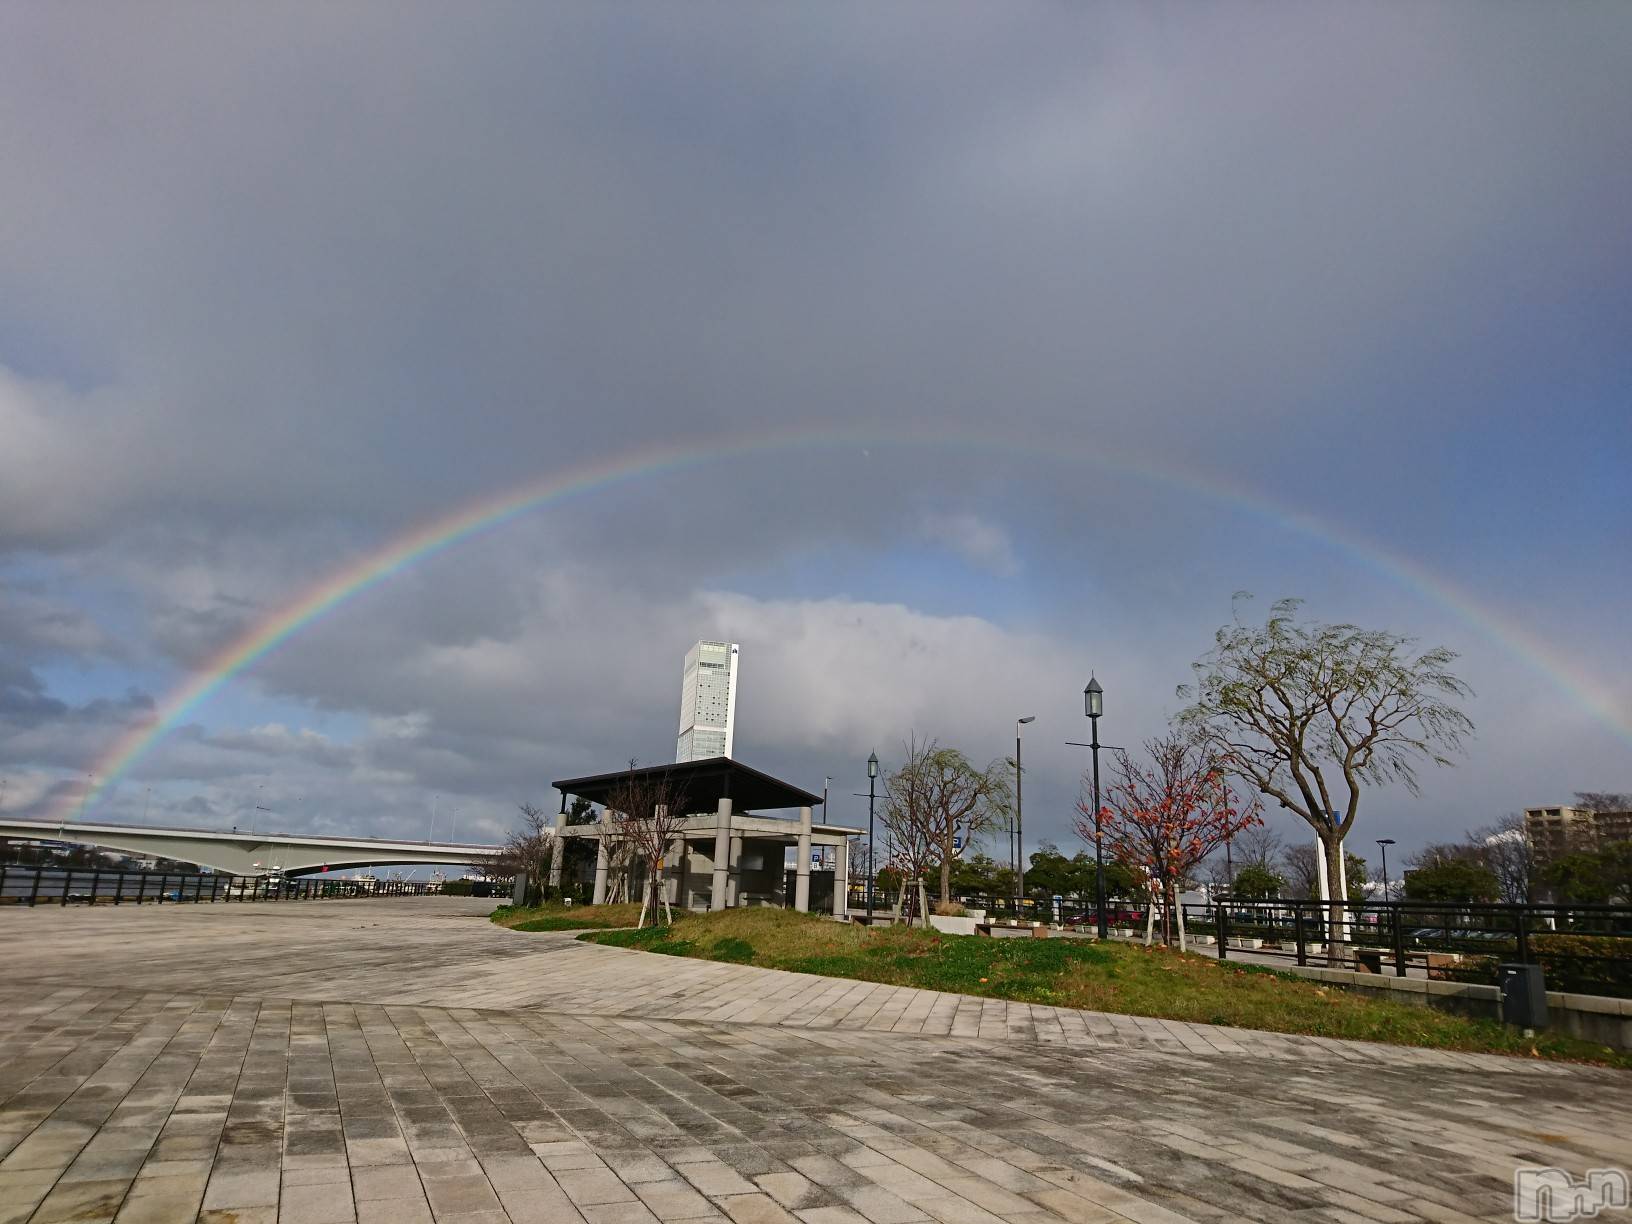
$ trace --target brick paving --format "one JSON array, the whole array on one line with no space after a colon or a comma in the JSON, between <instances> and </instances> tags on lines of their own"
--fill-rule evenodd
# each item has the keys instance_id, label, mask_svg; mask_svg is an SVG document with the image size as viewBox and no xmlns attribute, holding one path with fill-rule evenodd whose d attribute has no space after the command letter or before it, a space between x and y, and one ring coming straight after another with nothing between
<instances>
[{"instance_id":1,"label":"brick paving","mask_svg":"<svg viewBox=\"0 0 1632 1224\"><path fill-rule=\"evenodd\" d=\"M1511 1218L1510 1181L1516 1164L1632 1167L1631 1076L1621 1072L1174 1024L658 957L492 928L485 903L431 897L363 902L0 911L6 970L0 978L0 1224L114 1221L543 1221L566 1224L732 1221L736 1224L1048 1224L1127 1220L1450 1221Z\"/></svg>"}]
</instances>

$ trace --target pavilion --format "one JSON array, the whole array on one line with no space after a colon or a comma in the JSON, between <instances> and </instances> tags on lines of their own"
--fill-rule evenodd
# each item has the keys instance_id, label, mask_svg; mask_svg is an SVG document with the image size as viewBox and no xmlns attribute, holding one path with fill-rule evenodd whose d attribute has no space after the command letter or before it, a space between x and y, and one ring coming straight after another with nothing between
<instances>
[{"instance_id":1,"label":"pavilion","mask_svg":"<svg viewBox=\"0 0 1632 1224\"><path fill-rule=\"evenodd\" d=\"M589 837L598 840L593 902L605 903L613 864L610 842L617 841L615 815L606 805L621 793L660 786L682 797L689 814L679 824L674 846L663 862L664 895L670 904L699 911L741 906L788 906L788 872L783 864L788 846L796 849L792 883L792 909L811 911L813 873L816 878L818 909L831 887L831 911L836 918L847 918L849 838L860 835L860 828L813 823L813 809L821 806L823 798L728 758L717 758L629 769L553 782L562 797L554 831L558 837ZM600 819L592 824L568 825L565 808L574 796L601 806ZM833 847L834 871L812 871L813 848ZM559 895L562 855L551 856L550 889ZM797 808L796 820L764 814Z\"/></svg>"}]
</instances>

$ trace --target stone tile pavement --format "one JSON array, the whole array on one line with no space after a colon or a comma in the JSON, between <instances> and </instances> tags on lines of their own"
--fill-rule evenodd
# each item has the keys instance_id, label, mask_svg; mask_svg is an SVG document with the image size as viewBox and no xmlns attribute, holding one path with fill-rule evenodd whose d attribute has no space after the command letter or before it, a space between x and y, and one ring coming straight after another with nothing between
<instances>
[{"instance_id":1,"label":"stone tile pavement","mask_svg":"<svg viewBox=\"0 0 1632 1224\"><path fill-rule=\"evenodd\" d=\"M733 1220L734 1224L1042 1224L1126 1220L1450 1221L1511 1218L1511 1174L1518 1163L1632 1167L1631 1076L1617 1072L1139 1021L658 957L493 929L484 903L435 898L316 904L0 911L0 1221L539 1221L598 1224Z\"/></svg>"}]
</instances>

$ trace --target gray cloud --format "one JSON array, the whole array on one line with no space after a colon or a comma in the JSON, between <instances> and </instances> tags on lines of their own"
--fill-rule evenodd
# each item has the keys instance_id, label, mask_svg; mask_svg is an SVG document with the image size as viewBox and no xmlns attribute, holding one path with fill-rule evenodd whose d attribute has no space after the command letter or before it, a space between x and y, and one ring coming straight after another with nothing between
<instances>
[{"instance_id":1,"label":"gray cloud","mask_svg":"<svg viewBox=\"0 0 1632 1224\"><path fill-rule=\"evenodd\" d=\"M486 6L478 17L441 6L104 10L22 7L0 16L0 145L11 223L0 229L0 549L4 767L37 802L145 711L153 681L196 666L321 579L450 508L643 446L706 446L791 428L819 443L661 472L569 499L390 579L299 634L159 749L109 801L129 811L148 786L179 810L226 819L255 788L308 799L306 820L419 821L427 790L494 824L556 774L668 751L680 653L704 633L743 639L745 747L807 780L915 728L997 754L1021 711L1067 727L1086 667L1116 675L1127 740L1156 729L1234 587L1311 594L1318 614L1396 624L1466 648L1481 692L1536 680L1459 621L1321 543L1124 469L1118 456L1199 468L1419 556L1504 608L1518 567L1538 590L1599 582L1603 602L1512 610L1588 658L1630 707L1625 637L1603 611L1632 591L1602 560L1632 526L1616 482L1632 442L1585 413L1623 373L1632 279L1617 202L1631 195L1632 17L1622 5L1488 11L1433 4L1383 16L1371 7L1008 9L827 4L793 9ZM1625 749L1543 684L1549 728L1523 730L1494 702L1485 735L1527 751L1480 757L1433 799L1448 824L1527 787L1569 788L1559 755L1606 787ZM1078 762L1053 730L1037 743L1037 803L1063 825ZM140 669L93 699L70 670L91 663ZM1520 471L1574 495L1511 503Z\"/></svg>"}]
</instances>

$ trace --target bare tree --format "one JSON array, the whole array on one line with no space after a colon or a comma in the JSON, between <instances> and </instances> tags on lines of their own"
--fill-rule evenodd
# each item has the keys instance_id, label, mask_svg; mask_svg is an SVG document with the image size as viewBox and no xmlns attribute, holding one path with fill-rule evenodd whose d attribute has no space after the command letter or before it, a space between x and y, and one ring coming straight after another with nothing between
<instances>
[{"instance_id":1,"label":"bare tree","mask_svg":"<svg viewBox=\"0 0 1632 1224\"><path fill-rule=\"evenodd\" d=\"M1315 847L1307 843L1291 843L1284 849L1278 864L1271 865L1271 870L1277 870L1287 881L1287 894L1298 899L1320 899L1320 858ZM1367 878L1366 861L1358 855L1345 851L1345 874L1348 880L1364 883ZM1332 887L1328 881L1328 894Z\"/></svg>"},{"instance_id":2,"label":"bare tree","mask_svg":"<svg viewBox=\"0 0 1632 1224\"><path fill-rule=\"evenodd\" d=\"M1502 902L1517 904L1530 902L1536 873L1535 857L1522 814L1514 812L1506 815L1494 823L1470 831L1467 836L1470 845L1477 849L1477 863L1488 868L1497 879Z\"/></svg>"},{"instance_id":3,"label":"bare tree","mask_svg":"<svg viewBox=\"0 0 1632 1224\"><path fill-rule=\"evenodd\" d=\"M926 771L909 767L929 750L929 745L920 745L914 737L908 744L907 764L886 779L884 801L878 816L884 835L883 867L894 869L902 878L896 906L898 916L903 909L917 908L926 925L929 919L924 880L936 861L936 847L931 832L931 801L928 791ZM917 892L922 903L916 907L908 906L909 889Z\"/></svg>"},{"instance_id":4,"label":"bare tree","mask_svg":"<svg viewBox=\"0 0 1632 1224\"><path fill-rule=\"evenodd\" d=\"M495 876L523 876L527 881L525 895L529 902L535 895L542 898L549 858L554 851L555 836L543 810L529 803L518 804L523 820L522 827L510 833L494 862L493 869Z\"/></svg>"},{"instance_id":5,"label":"bare tree","mask_svg":"<svg viewBox=\"0 0 1632 1224\"><path fill-rule=\"evenodd\" d=\"M1233 882L1232 875L1250 867L1280 875L1286 842L1281 834L1267 825L1260 823L1232 836L1228 841L1228 855L1221 855L1215 851L1209 858L1209 880L1217 888L1229 887Z\"/></svg>"},{"instance_id":6,"label":"bare tree","mask_svg":"<svg viewBox=\"0 0 1632 1224\"><path fill-rule=\"evenodd\" d=\"M968 845L976 835L997 827L1009 808L1011 794L1004 761L995 761L982 770L973 766L959 749L941 747L935 740L920 742L914 738L909 744L904 762L885 782L886 826L897 841L923 853L918 865L923 871L934 865L939 868L941 904L950 904L952 867L960 844Z\"/></svg>"},{"instance_id":7,"label":"bare tree","mask_svg":"<svg viewBox=\"0 0 1632 1224\"><path fill-rule=\"evenodd\" d=\"M1307 843L1295 843L1285 847L1279 866L1288 883L1288 888L1296 898L1319 898L1319 864L1315 848Z\"/></svg>"},{"instance_id":8,"label":"bare tree","mask_svg":"<svg viewBox=\"0 0 1632 1224\"><path fill-rule=\"evenodd\" d=\"M662 890L662 873L665 861L683 828L688 800L684 788L667 772L639 771L631 758L629 771L607 796L606 806L615 813L615 838L622 852L624 874L637 862L643 869L642 906L637 925L643 927L649 910L656 923L660 907L667 922L672 922L672 911Z\"/></svg>"},{"instance_id":9,"label":"bare tree","mask_svg":"<svg viewBox=\"0 0 1632 1224\"><path fill-rule=\"evenodd\" d=\"M1610 792L1575 792L1576 806L1596 812L1617 812L1632 811L1632 793Z\"/></svg>"},{"instance_id":10,"label":"bare tree","mask_svg":"<svg viewBox=\"0 0 1632 1224\"><path fill-rule=\"evenodd\" d=\"M847 857L848 882L851 887L860 886L865 887L869 869L869 864L874 848L865 836L851 839Z\"/></svg>"},{"instance_id":11,"label":"bare tree","mask_svg":"<svg viewBox=\"0 0 1632 1224\"><path fill-rule=\"evenodd\" d=\"M1238 866L1250 866L1272 871L1276 869L1283 855L1285 841L1281 834L1267 825L1260 823L1234 836L1232 843L1232 858Z\"/></svg>"},{"instance_id":12,"label":"bare tree","mask_svg":"<svg viewBox=\"0 0 1632 1224\"><path fill-rule=\"evenodd\" d=\"M1177 691L1192 704L1180 714L1181 721L1207 737L1214 755L1256 790L1298 815L1316 831L1328 863L1334 929L1343 924L1343 842L1353 828L1365 787L1399 781L1415 794L1420 761L1446 766L1473 724L1452 701L1472 692L1449 668L1456 655L1443 647L1416 653L1409 638L1346 624L1297 623L1298 600L1276 602L1264 627L1249 626L1237 618L1216 633L1214 649L1195 664L1196 682ZM1335 940L1328 955L1334 965L1342 959Z\"/></svg>"}]
</instances>

